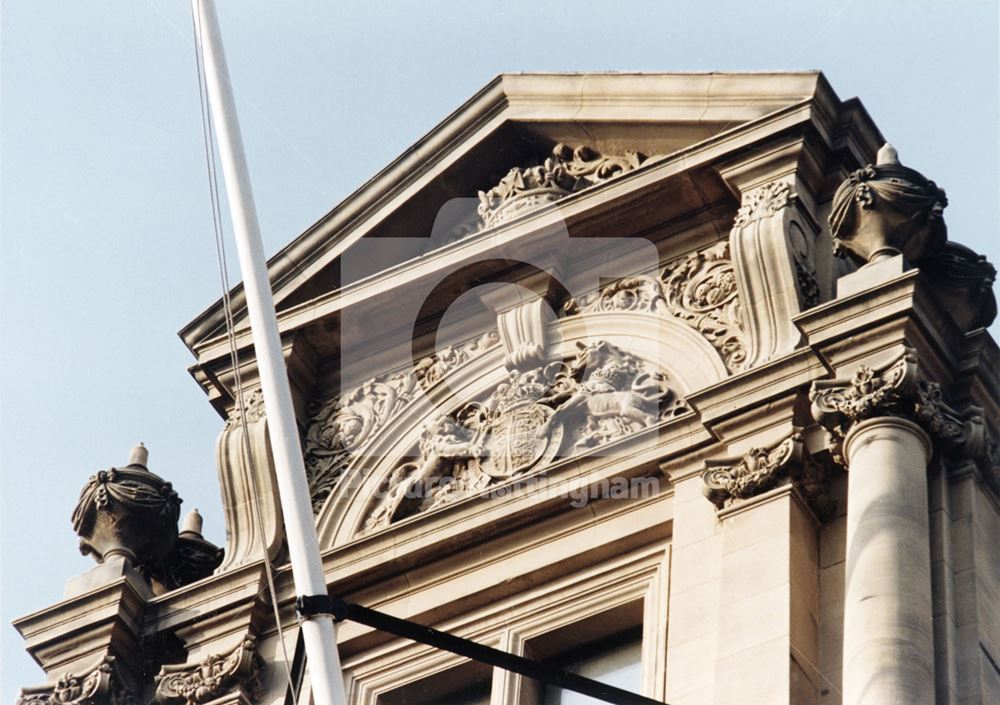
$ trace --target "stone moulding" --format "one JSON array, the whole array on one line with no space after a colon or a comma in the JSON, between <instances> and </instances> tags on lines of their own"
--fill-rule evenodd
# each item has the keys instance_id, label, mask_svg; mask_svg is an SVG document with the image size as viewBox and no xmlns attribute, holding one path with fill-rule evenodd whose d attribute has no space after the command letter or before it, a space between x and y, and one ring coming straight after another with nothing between
<instances>
[{"instance_id":1,"label":"stone moulding","mask_svg":"<svg viewBox=\"0 0 1000 705\"><path fill-rule=\"evenodd\" d=\"M746 345L741 325L740 302L733 268L729 258L729 243L722 242L666 264L657 276L635 275L617 280L596 291L566 302L563 308L567 315L601 312L617 312L626 311L647 312L677 319L695 330L715 347L730 373L742 371L746 358Z\"/></svg>"},{"instance_id":2,"label":"stone moulding","mask_svg":"<svg viewBox=\"0 0 1000 705\"><path fill-rule=\"evenodd\" d=\"M196 664L165 665L155 678L156 688L154 701L160 703L191 705L201 705L238 691L246 693L253 701L260 691L261 660L256 651L256 639L249 635L232 651L222 654L212 654Z\"/></svg>"},{"instance_id":3,"label":"stone moulding","mask_svg":"<svg viewBox=\"0 0 1000 705\"><path fill-rule=\"evenodd\" d=\"M493 227L543 205L555 202L575 192L638 168L647 159L642 154L632 151L620 156L606 156L587 146L579 146L574 148L558 143L540 166L514 167L494 186L486 191L480 191L478 213L481 220L481 229Z\"/></svg>"},{"instance_id":4,"label":"stone moulding","mask_svg":"<svg viewBox=\"0 0 1000 705\"><path fill-rule=\"evenodd\" d=\"M443 349L419 360L412 368L380 374L338 396L330 397L315 405L308 423L304 446L305 462L314 512L318 512L357 452L423 391L438 383L452 370L493 348L499 343L498 331L492 330L476 338Z\"/></svg>"},{"instance_id":5,"label":"stone moulding","mask_svg":"<svg viewBox=\"0 0 1000 705\"><path fill-rule=\"evenodd\" d=\"M42 686L23 688L15 705L135 705L136 702L131 691L122 685L115 669L113 656L107 654L90 670L81 675L69 673L60 676L56 682Z\"/></svg>"},{"instance_id":6,"label":"stone moulding","mask_svg":"<svg viewBox=\"0 0 1000 705\"><path fill-rule=\"evenodd\" d=\"M987 439L981 409L971 405L961 414L946 403L939 383L922 378L916 353L912 349L906 348L878 368L860 364L850 379L821 380L813 383L809 396L813 417L832 434L835 443L841 442L853 424L863 420L883 416L896 416L916 422L947 450L961 457L974 458L983 456L987 451Z\"/></svg>"}]
</instances>

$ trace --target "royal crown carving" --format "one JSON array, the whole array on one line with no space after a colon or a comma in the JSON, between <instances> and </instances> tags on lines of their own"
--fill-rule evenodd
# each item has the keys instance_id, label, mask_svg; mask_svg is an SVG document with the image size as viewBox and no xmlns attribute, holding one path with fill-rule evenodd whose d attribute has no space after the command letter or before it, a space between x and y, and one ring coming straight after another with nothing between
<instances>
[{"instance_id":1,"label":"royal crown carving","mask_svg":"<svg viewBox=\"0 0 1000 705\"><path fill-rule=\"evenodd\" d=\"M365 530L375 530L420 512L431 510L470 495L488 491L490 487L547 465L556 458L576 455L688 411L684 401L674 392L666 375L631 354L605 341L581 344L575 357L542 365L526 371L513 370L485 399L465 404L454 413L435 418L424 429L416 452L417 460L401 463L387 478L365 519Z\"/></svg>"},{"instance_id":2,"label":"royal crown carving","mask_svg":"<svg viewBox=\"0 0 1000 705\"><path fill-rule=\"evenodd\" d=\"M124 686L115 669L113 656L107 655L92 669L80 675L69 673L60 676L55 683L35 687L23 688L15 705L136 705L132 691Z\"/></svg>"},{"instance_id":3,"label":"royal crown carving","mask_svg":"<svg viewBox=\"0 0 1000 705\"><path fill-rule=\"evenodd\" d=\"M592 293L567 301L563 309L570 315L593 312L634 311L653 313L678 319L698 332L716 348L728 369L733 372L742 370L746 359L746 346L740 318L740 303L734 270L728 256L730 247L726 240L667 264L656 277L639 275L619 279Z\"/></svg>"},{"instance_id":4,"label":"royal crown carving","mask_svg":"<svg viewBox=\"0 0 1000 705\"><path fill-rule=\"evenodd\" d=\"M236 691L241 691L252 701L259 697L261 669L261 660L256 653L256 640L249 635L233 651L222 654L211 654L199 663L178 665L164 665L155 679L156 687L154 701L161 703L182 703L186 705L199 705L213 701Z\"/></svg>"},{"instance_id":5,"label":"royal crown carving","mask_svg":"<svg viewBox=\"0 0 1000 705\"><path fill-rule=\"evenodd\" d=\"M340 396L330 398L318 404L309 422L304 445L306 467L314 510L318 511L357 452L392 419L415 400L419 392L439 382L447 373L497 345L500 338L495 330L457 345L447 347L420 360L410 369L382 374L368 380Z\"/></svg>"},{"instance_id":6,"label":"royal crown carving","mask_svg":"<svg viewBox=\"0 0 1000 705\"><path fill-rule=\"evenodd\" d=\"M631 151L621 156L606 156L584 145L574 148L558 143L541 165L513 168L493 187L487 191L480 191L478 213L484 228L493 227L543 205L555 202L573 193L636 169L646 160L644 155Z\"/></svg>"}]
</instances>

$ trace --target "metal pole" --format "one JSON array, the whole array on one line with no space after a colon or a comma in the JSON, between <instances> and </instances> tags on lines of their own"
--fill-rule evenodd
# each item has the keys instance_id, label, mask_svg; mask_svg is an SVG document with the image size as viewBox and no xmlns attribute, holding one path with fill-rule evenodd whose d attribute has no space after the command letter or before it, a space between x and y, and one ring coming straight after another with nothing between
<instances>
[{"instance_id":1,"label":"metal pole","mask_svg":"<svg viewBox=\"0 0 1000 705\"><path fill-rule=\"evenodd\" d=\"M201 31L208 99L217 134L226 190L232 219L264 402L295 587L297 594L314 595L326 594L327 588L323 572L305 471L260 232L214 0L192 0L192 8ZM346 696L336 643L335 626L331 615L317 614L302 620L301 628L315 705L346 705Z\"/></svg>"}]
</instances>

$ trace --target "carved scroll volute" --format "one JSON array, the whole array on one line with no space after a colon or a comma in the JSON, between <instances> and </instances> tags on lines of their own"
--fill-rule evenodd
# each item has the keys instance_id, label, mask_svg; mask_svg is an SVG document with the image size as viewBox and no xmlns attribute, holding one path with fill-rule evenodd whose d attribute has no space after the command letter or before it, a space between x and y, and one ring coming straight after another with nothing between
<instances>
[{"instance_id":1,"label":"carved scroll volute","mask_svg":"<svg viewBox=\"0 0 1000 705\"><path fill-rule=\"evenodd\" d=\"M177 665L165 665L155 678L156 690L153 702L174 705L201 705L207 703L236 703L254 702L259 698L261 690L261 660L256 651L256 639L249 635L236 648L229 652L209 655L199 662Z\"/></svg>"},{"instance_id":2,"label":"carved scroll volute","mask_svg":"<svg viewBox=\"0 0 1000 705\"><path fill-rule=\"evenodd\" d=\"M551 308L545 300L540 297L534 300L509 309L498 314L497 319L500 336L505 348L505 366L510 370L529 370L546 362L547 336L548 324L555 318Z\"/></svg>"},{"instance_id":3,"label":"carved scroll volute","mask_svg":"<svg viewBox=\"0 0 1000 705\"><path fill-rule=\"evenodd\" d=\"M262 558L265 546L269 557L274 558L282 544L282 517L261 395L258 390L247 397L247 430L249 441L250 458L247 458L243 427L238 416L234 414L227 422L217 441L217 464L220 480L227 537L226 555L220 570L226 570Z\"/></svg>"},{"instance_id":4,"label":"carved scroll volute","mask_svg":"<svg viewBox=\"0 0 1000 705\"><path fill-rule=\"evenodd\" d=\"M821 295L815 267L815 226L787 181L774 182L745 191L730 236L731 254L741 299L744 326L749 338L748 366L765 362L791 351L798 345L801 336L791 318L819 302Z\"/></svg>"}]
</instances>

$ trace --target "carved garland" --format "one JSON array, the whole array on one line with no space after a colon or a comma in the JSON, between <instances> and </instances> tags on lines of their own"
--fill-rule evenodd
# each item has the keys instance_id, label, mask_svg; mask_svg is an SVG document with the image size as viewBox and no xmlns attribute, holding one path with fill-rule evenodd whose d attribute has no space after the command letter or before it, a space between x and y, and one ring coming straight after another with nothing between
<instances>
[{"instance_id":1,"label":"carved garland","mask_svg":"<svg viewBox=\"0 0 1000 705\"><path fill-rule=\"evenodd\" d=\"M224 654L212 654L202 661L192 665L165 665L155 678L156 688L154 700L161 703L171 703L182 702L186 705L198 705L215 700L233 691L243 690L255 701L261 689L260 677L262 667L260 658L256 653L256 640L249 636L231 652Z\"/></svg>"},{"instance_id":2,"label":"carved garland","mask_svg":"<svg viewBox=\"0 0 1000 705\"><path fill-rule=\"evenodd\" d=\"M122 684L114 667L114 656L107 655L90 671L82 675L68 673L60 676L55 683L22 689L15 705L136 705L132 692Z\"/></svg>"},{"instance_id":3,"label":"carved garland","mask_svg":"<svg viewBox=\"0 0 1000 705\"><path fill-rule=\"evenodd\" d=\"M740 304L734 271L729 258L729 243L722 241L706 249L667 264L656 277L638 275L620 279L599 290L567 302L563 310L569 315L588 312L643 311L676 318L697 331L717 349L727 368L733 373L742 370L746 360L747 348L740 318Z\"/></svg>"},{"instance_id":4,"label":"carved garland","mask_svg":"<svg viewBox=\"0 0 1000 705\"><path fill-rule=\"evenodd\" d=\"M410 369L381 374L366 381L342 395L331 397L317 404L308 423L304 447L305 462L314 510L318 511L335 486L356 453L385 426L388 421L412 403L420 390L425 390L440 381L448 372L493 348L500 341L496 331L490 331L482 336L454 346L449 346L420 360Z\"/></svg>"},{"instance_id":5,"label":"carved garland","mask_svg":"<svg viewBox=\"0 0 1000 705\"><path fill-rule=\"evenodd\" d=\"M401 463L389 476L368 511L364 528L373 531L415 514L434 509L542 467L560 456L569 456L606 443L686 412L689 408L671 388L666 376L632 355L603 340L580 346L575 357L522 371L514 370L484 400L468 403L453 414L437 418L426 426L415 453L417 461Z\"/></svg>"}]
</instances>

